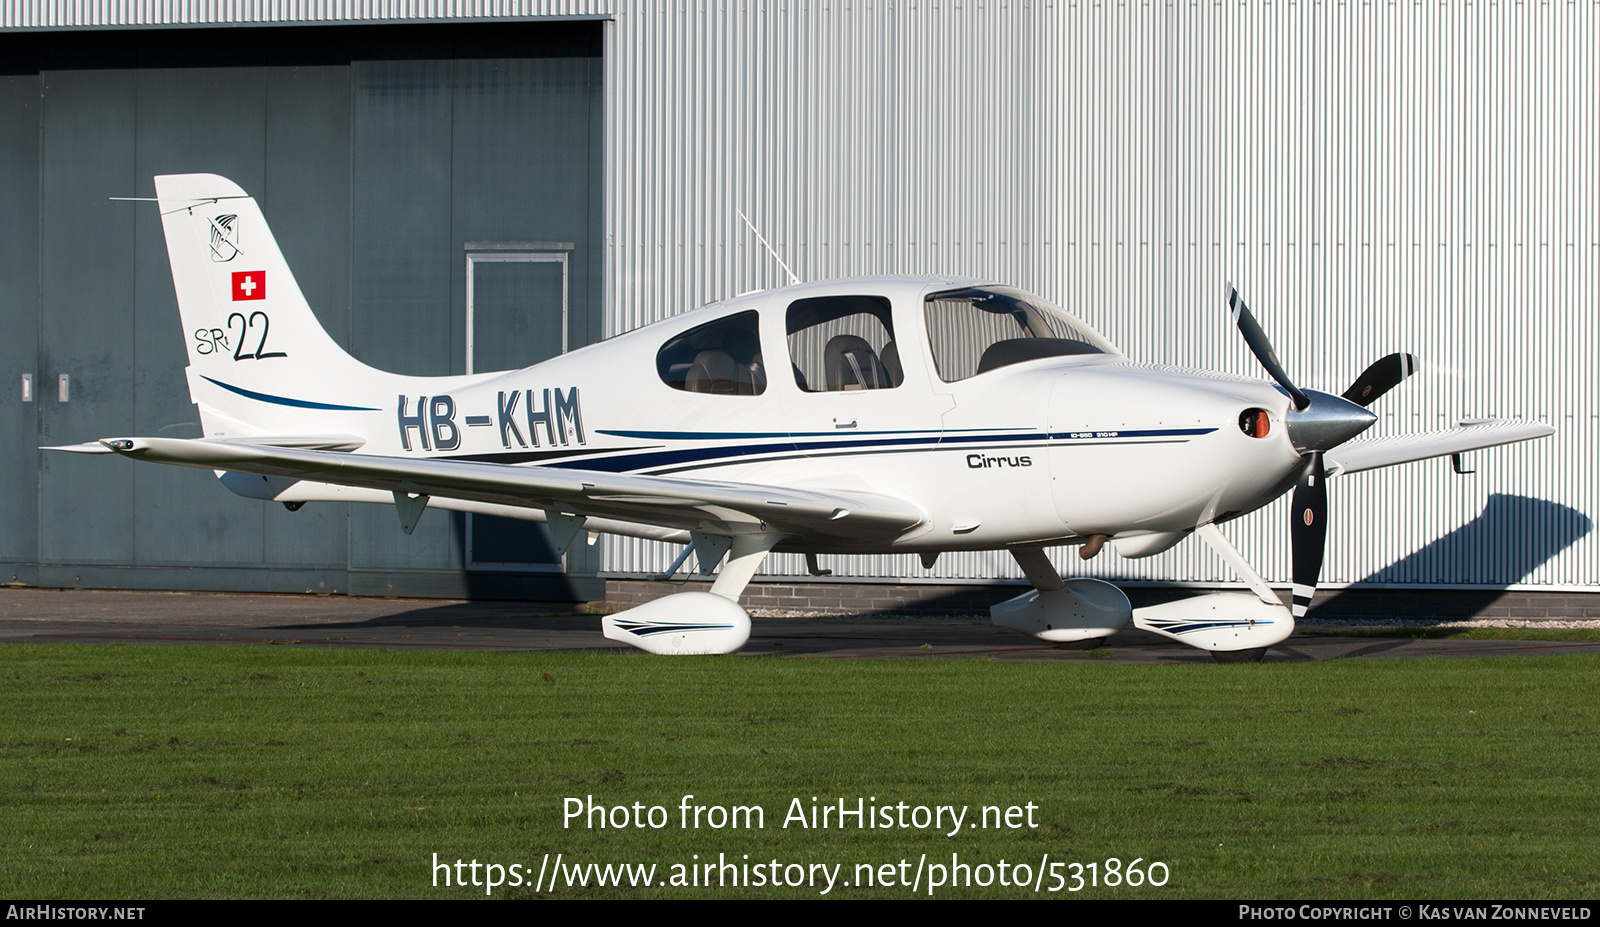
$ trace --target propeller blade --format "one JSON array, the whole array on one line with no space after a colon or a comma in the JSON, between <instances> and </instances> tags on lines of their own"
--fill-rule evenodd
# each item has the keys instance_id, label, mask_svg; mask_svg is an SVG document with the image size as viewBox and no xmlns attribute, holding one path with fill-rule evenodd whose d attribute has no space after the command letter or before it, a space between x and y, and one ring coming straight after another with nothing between
<instances>
[{"instance_id":1,"label":"propeller blade","mask_svg":"<svg viewBox=\"0 0 1600 927\"><path fill-rule=\"evenodd\" d=\"M1303 410L1310 404L1310 399L1294 385L1278 361L1268 338L1249 310L1233 285L1229 282L1226 286L1227 300L1235 322L1257 360L1274 380L1288 392L1297 410Z\"/></svg>"},{"instance_id":2,"label":"propeller blade","mask_svg":"<svg viewBox=\"0 0 1600 927\"><path fill-rule=\"evenodd\" d=\"M1370 365L1342 395L1344 399L1362 406L1366 407L1416 372L1417 362L1415 356L1408 353L1395 353L1382 358Z\"/></svg>"},{"instance_id":3,"label":"propeller blade","mask_svg":"<svg viewBox=\"0 0 1600 927\"><path fill-rule=\"evenodd\" d=\"M1320 451L1310 455L1305 470L1293 493L1291 534L1293 569L1293 593L1292 615L1296 618L1304 617L1316 589L1324 557L1326 530L1327 498L1323 455Z\"/></svg>"}]
</instances>

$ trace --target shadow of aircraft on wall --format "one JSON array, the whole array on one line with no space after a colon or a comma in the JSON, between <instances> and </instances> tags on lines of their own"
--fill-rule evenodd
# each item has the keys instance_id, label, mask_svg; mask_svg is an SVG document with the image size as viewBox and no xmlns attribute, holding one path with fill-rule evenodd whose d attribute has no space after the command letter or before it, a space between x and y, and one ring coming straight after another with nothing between
<instances>
[{"instance_id":1,"label":"shadow of aircraft on wall","mask_svg":"<svg viewBox=\"0 0 1600 927\"><path fill-rule=\"evenodd\" d=\"M1364 577L1349 589L1330 591L1327 599L1317 601L1312 616L1323 620L1372 618L1376 616L1428 620L1446 620L1496 616L1489 613L1513 584L1518 583L1590 532L1593 522L1587 515L1566 505L1532 497L1499 493L1491 495L1483 511L1474 519L1399 560ZM1479 588L1405 591L1394 589L1361 588L1369 585L1444 581L1444 572L1449 564L1472 564Z\"/></svg>"}]
</instances>

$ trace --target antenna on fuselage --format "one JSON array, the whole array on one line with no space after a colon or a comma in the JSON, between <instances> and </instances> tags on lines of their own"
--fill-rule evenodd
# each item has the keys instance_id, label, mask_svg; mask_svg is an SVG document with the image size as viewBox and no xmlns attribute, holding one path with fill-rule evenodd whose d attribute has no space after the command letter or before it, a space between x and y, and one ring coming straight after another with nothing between
<instances>
[{"instance_id":1,"label":"antenna on fuselage","mask_svg":"<svg viewBox=\"0 0 1600 927\"><path fill-rule=\"evenodd\" d=\"M800 284L799 279L741 210L736 208L736 212L766 249L789 276L791 284Z\"/></svg>"}]
</instances>

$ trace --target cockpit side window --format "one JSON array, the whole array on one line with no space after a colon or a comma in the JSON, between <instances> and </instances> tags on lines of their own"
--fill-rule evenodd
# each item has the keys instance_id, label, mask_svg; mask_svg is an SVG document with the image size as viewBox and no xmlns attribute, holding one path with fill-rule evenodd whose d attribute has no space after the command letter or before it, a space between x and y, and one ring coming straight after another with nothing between
<instances>
[{"instance_id":1,"label":"cockpit side window","mask_svg":"<svg viewBox=\"0 0 1600 927\"><path fill-rule=\"evenodd\" d=\"M1113 354L1120 353L1092 328L1046 301L1014 289L1003 287L971 287L929 295L924 308L929 340L939 377L946 382L959 381L1005 366L1039 358L1091 354Z\"/></svg>"},{"instance_id":2,"label":"cockpit side window","mask_svg":"<svg viewBox=\"0 0 1600 927\"><path fill-rule=\"evenodd\" d=\"M759 314L755 311L745 311L705 324L676 336L663 345L657 356L658 375L669 386L683 391L721 395L761 395L767 383L758 332Z\"/></svg>"},{"instance_id":3,"label":"cockpit side window","mask_svg":"<svg viewBox=\"0 0 1600 927\"><path fill-rule=\"evenodd\" d=\"M877 296L837 296L797 300L787 308L786 330L795 381L802 390L814 392L890 389L901 385L903 375L894 339L890 301Z\"/></svg>"}]
</instances>

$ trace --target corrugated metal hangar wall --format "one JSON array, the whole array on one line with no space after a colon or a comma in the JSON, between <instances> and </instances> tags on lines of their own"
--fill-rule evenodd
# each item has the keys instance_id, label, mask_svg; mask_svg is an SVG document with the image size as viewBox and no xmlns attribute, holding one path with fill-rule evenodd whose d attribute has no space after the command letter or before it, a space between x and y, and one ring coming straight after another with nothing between
<instances>
[{"instance_id":1,"label":"corrugated metal hangar wall","mask_svg":"<svg viewBox=\"0 0 1600 927\"><path fill-rule=\"evenodd\" d=\"M1382 402L1379 432L1428 429L1474 416L1515 415L1551 421L1556 438L1473 456L1477 474L1456 477L1441 460L1356 476L1333 483L1326 582L1591 587L1600 581L1600 553L1590 529L1600 510L1596 452L1600 336L1592 309L1600 295L1596 3L859 3L768 7L619 5L612 51L611 324L620 331L729 294L785 281L734 212L743 209L803 279L874 272L953 272L994 278L1045 294L1095 325L1135 359L1263 376L1224 312L1223 282L1239 285L1299 380L1338 393L1373 359L1399 349L1419 354L1427 371ZM1225 566L1192 541L1151 560L1057 558L1064 571L1154 581L1231 582ZM928 573L912 558L824 558L837 576L924 577L944 581L1019 575L1006 554L948 554ZM1290 572L1286 500L1224 529L1269 578L1286 583ZM607 548L610 569L661 570L673 550L619 538ZM768 566L802 576L798 556Z\"/></svg>"},{"instance_id":2,"label":"corrugated metal hangar wall","mask_svg":"<svg viewBox=\"0 0 1600 927\"><path fill-rule=\"evenodd\" d=\"M6 28L213 23L599 17L606 19L605 334L612 334L745 290L782 284L782 272L735 215L742 208L803 279L876 272L950 272L989 277L1039 292L1086 318L1136 359L1260 375L1222 309L1222 282L1238 283L1299 381L1337 392L1371 360L1396 349L1418 353L1426 371L1383 400L1379 432L1426 429L1474 416L1518 415L1552 422L1556 438L1470 456L1477 473L1458 477L1437 460L1334 482L1326 584L1470 585L1592 590L1599 584L1596 366L1600 343L1591 307L1600 295L1597 68L1600 3L808 3L724 5L609 2L423 3L11 4ZM1233 577L1196 544L1145 561L1060 559L1063 570L1136 580L1226 583ZM948 555L928 574L911 558L830 558L837 577L927 578L948 583L1016 575L1008 556ZM1282 503L1225 528L1273 581L1288 579L1287 514ZM604 569L632 573L663 569L675 550L611 538L601 548ZM802 574L799 559L778 557L767 571Z\"/></svg>"}]
</instances>

